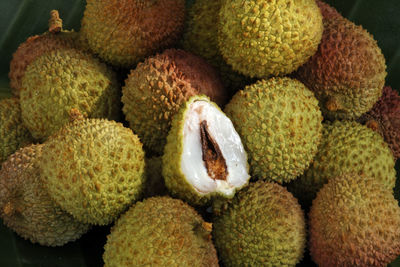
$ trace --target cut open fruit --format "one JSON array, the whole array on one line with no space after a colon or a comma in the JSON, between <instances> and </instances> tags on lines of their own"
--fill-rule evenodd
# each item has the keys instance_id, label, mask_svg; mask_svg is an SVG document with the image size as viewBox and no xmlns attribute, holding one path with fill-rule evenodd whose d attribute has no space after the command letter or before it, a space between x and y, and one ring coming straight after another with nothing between
<instances>
[{"instance_id":1,"label":"cut open fruit","mask_svg":"<svg viewBox=\"0 0 400 267\"><path fill-rule=\"evenodd\" d=\"M171 130L168 137L163 160L163 173L167 187L172 194L185 200L195 205L204 205L214 196L218 195L227 198L233 197L236 191L246 185L250 177L248 170L247 156L240 138L229 118L212 102L206 96L194 96L183 106L178 114L174 117Z\"/></svg>"}]
</instances>

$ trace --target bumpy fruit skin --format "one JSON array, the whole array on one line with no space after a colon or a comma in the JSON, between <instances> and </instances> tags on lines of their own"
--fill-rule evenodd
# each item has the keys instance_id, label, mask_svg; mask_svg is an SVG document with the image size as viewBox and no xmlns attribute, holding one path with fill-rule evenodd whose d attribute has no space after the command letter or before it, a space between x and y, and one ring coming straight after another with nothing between
<instances>
[{"instance_id":1,"label":"bumpy fruit skin","mask_svg":"<svg viewBox=\"0 0 400 267\"><path fill-rule=\"evenodd\" d=\"M380 135L365 126L353 121L336 121L333 123L325 123L323 129L323 133L319 149L310 168L300 177L288 185L288 189L298 198L303 207L309 207L312 201L322 186L327 183L330 178L339 176L345 173L352 172L359 175L363 174L376 179L382 183L387 189L393 189L395 185L396 173L394 168L395 162L392 154L388 146Z\"/></svg>"},{"instance_id":2,"label":"bumpy fruit skin","mask_svg":"<svg viewBox=\"0 0 400 267\"><path fill-rule=\"evenodd\" d=\"M152 157L150 158L146 158L145 161L146 169L145 167L146 177L146 181L144 195L145 198L149 197L166 195L168 193L167 189L165 185L164 179L162 175L162 157Z\"/></svg>"},{"instance_id":3,"label":"bumpy fruit skin","mask_svg":"<svg viewBox=\"0 0 400 267\"><path fill-rule=\"evenodd\" d=\"M139 136L143 143L147 151L151 151L157 155L161 155L163 151L171 124L172 118L178 111L181 105L193 95L202 94L208 95L212 100L220 105L226 104L227 96L225 90L214 69L209 64L199 57L183 50L169 49L160 54L146 59L144 63L139 63L136 69L132 70L125 82L122 99L123 105L123 111L130 126Z\"/></svg>"},{"instance_id":4,"label":"bumpy fruit skin","mask_svg":"<svg viewBox=\"0 0 400 267\"><path fill-rule=\"evenodd\" d=\"M0 164L7 159L7 157L15 152L18 148L23 147L33 142L33 139L27 128L23 126L21 117L21 113L20 104L18 98L10 98L6 99L0 100Z\"/></svg>"},{"instance_id":5,"label":"bumpy fruit skin","mask_svg":"<svg viewBox=\"0 0 400 267\"><path fill-rule=\"evenodd\" d=\"M327 118L332 120L337 119L356 119L364 113L371 109L374 104L381 96L386 76L386 68L385 59L373 36L361 27L341 17L329 19L324 19L324 30L322 40L318 50L310 59L307 63L300 67L295 76L314 92L320 104L323 115Z\"/></svg>"},{"instance_id":6,"label":"bumpy fruit skin","mask_svg":"<svg viewBox=\"0 0 400 267\"><path fill-rule=\"evenodd\" d=\"M114 220L142 195L145 179L144 169L145 165L144 154L139 138L129 129L124 127L119 123L102 119L77 120L66 125L58 132L47 140L44 146L40 166L49 193L56 203L80 221L100 225L106 225Z\"/></svg>"},{"instance_id":7,"label":"bumpy fruit skin","mask_svg":"<svg viewBox=\"0 0 400 267\"><path fill-rule=\"evenodd\" d=\"M400 97L397 91L393 90L389 85L383 88L383 93L381 97L375 104L371 110L361 116L358 121L362 123L381 134L381 135L392 150L393 154L396 159L400 157Z\"/></svg>"},{"instance_id":8,"label":"bumpy fruit skin","mask_svg":"<svg viewBox=\"0 0 400 267\"><path fill-rule=\"evenodd\" d=\"M288 74L294 71L308 60L317 50L323 31L322 17L315 0L302 0L252 1L234 0L232 1L224 1L220 11L218 41L220 50L225 60L235 70L250 77L266 78L273 76Z\"/></svg>"},{"instance_id":9,"label":"bumpy fruit skin","mask_svg":"<svg viewBox=\"0 0 400 267\"><path fill-rule=\"evenodd\" d=\"M323 21L336 18L343 18L341 14L334 8L328 4L322 1L317 0L316 2L318 6L320 9L323 19Z\"/></svg>"},{"instance_id":10,"label":"bumpy fruit skin","mask_svg":"<svg viewBox=\"0 0 400 267\"><path fill-rule=\"evenodd\" d=\"M108 235L103 257L106 267L133 266L169 266L173 267L184 266L208 266L213 267L218 266L218 260L214 246L211 240L210 224L205 223L199 214L191 207L182 201L168 197L153 197L137 203L133 206L124 214L120 218L112 228L110 235Z\"/></svg>"},{"instance_id":11,"label":"bumpy fruit skin","mask_svg":"<svg viewBox=\"0 0 400 267\"><path fill-rule=\"evenodd\" d=\"M222 80L225 86L232 96L237 90L242 89L248 84L251 83L251 79L234 71L225 61L219 51L218 42L218 31L219 11L223 1L221 0L212 1L206 0L196 0L188 11L188 16L182 42L184 50L191 52L204 58L214 67L219 71Z\"/></svg>"},{"instance_id":12,"label":"bumpy fruit skin","mask_svg":"<svg viewBox=\"0 0 400 267\"><path fill-rule=\"evenodd\" d=\"M41 35L37 35L29 37L26 41L19 46L14 54L12 59L10 63L10 70L9 74L10 82L10 87L12 88L12 92L15 96L19 96L22 85L22 79L25 73L27 66L32 63L35 59L43 54L59 49L68 48L77 48L81 46L78 40L78 33L71 31L62 31L58 33L53 33L47 32Z\"/></svg>"},{"instance_id":13,"label":"bumpy fruit skin","mask_svg":"<svg viewBox=\"0 0 400 267\"><path fill-rule=\"evenodd\" d=\"M331 178L328 183L318 192L317 197L314 201L309 215L310 221L310 250L312 258L319 266L385 266L397 258L400 253L400 209L390 190L382 186L375 178L363 177L356 174L348 174Z\"/></svg>"},{"instance_id":14,"label":"bumpy fruit skin","mask_svg":"<svg viewBox=\"0 0 400 267\"><path fill-rule=\"evenodd\" d=\"M5 225L10 228L23 238L28 239L32 242L47 246L61 246L68 242L76 240L83 234L89 230L90 226L74 219L73 217L56 205L47 192L43 184L43 180L38 167L43 145L31 145L21 149L9 157L7 161L3 163L3 166L0 172L0 215Z\"/></svg>"},{"instance_id":15,"label":"bumpy fruit skin","mask_svg":"<svg viewBox=\"0 0 400 267\"><path fill-rule=\"evenodd\" d=\"M226 211L220 216L216 218L213 227L213 235L218 253L221 260L225 266L294 266L302 259L306 243L306 231L304 214L296 199L283 187L275 183L259 181L240 191L236 195Z\"/></svg>"},{"instance_id":16,"label":"bumpy fruit skin","mask_svg":"<svg viewBox=\"0 0 400 267\"><path fill-rule=\"evenodd\" d=\"M317 148L321 138L322 126L322 116L313 93L297 80L288 78L272 78L268 80L261 80L254 84L249 86L235 94L224 110L232 121L241 138L249 157L250 170L253 176L280 182L287 182L302 174L309 165L317 152Z\"/></svg>"},{"instance_id":17,"label":"bumpy fruit skin","mask_svg":"<svg viewBox=\"0 0 400 267\"><path fill-rule=\"evenodd\" d=\"M130 0L122 2L115 0L86 0L87 4L81 24L81 31L82 38L86 40L91 50L104 60L112 65L127 68L135 65L146 57L172 45L177 41L181 34L184 26L185 4L185 0L153 0L149 1L137 0Z\"/></svg>"},{"instance_id":18,"label":"bumpy fruit skin","mask_svg":"<svg viewBox=\"0 0 400 267\"><path fill-rule=\"evenodd\" d=\"M43 141L50 135L60 129L63 125L69 121L69 113L72 108L78 109L84 117L97 118L119 119L120 99L119 86L116 75L111 69L90 54L74 49L59 49L48 53L46 53L36 59L28 66L22 81L22 86L20 94L20 98L23 122L29 130L34 138Z\"/></svg>"}]
</instances>

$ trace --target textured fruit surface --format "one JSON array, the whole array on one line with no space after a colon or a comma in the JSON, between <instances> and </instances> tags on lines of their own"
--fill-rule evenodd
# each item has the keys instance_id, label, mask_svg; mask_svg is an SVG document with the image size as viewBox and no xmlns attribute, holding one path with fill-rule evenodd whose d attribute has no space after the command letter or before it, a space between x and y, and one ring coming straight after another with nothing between
<instances>
[{"instance_id":1,"label":"textured fruit surface","mask_svg":"<svg viewBox=\"0 0 400 267\"><path fill-rule=\"evenodd\" d=\"M20 94L21 102L22 118L23 122L30 131L33 137L40 140L44 140L50 135L56 131L69 121L69 111L73 108L78 109L85 117L117 119L119 117L120 99L119 86L115 73L103 63L91 55L74 49L59 49L50 53L46 53L36 59L28 66L22 81L22 86Z\"/></svg>"},{"instance_id":2,"label":"textured fruit surface","mask_svg":"<svg viewBox=\"0 0 400 267\"><path fill-rule=\"evenodd\" d=\"M136 69L132 70L125 82L122 99L123 105L123 111L130 126L139 136L146 149L155 153L161 155L166 142L166 138L171 124L172 118L178 111L181 105L193 95L202 94L208 95L212 100L221 105L225 104L227 95L217 74L213 67L201 58L183 50L169 49L160 54L146 59L143 63L139 63Z\"/></svg>"},{"instance_id":3,"label":"textured fruit surface","mask_svg":"<svg viewBox=\"0 0 400 267\"><path fill-rule=\"evenodd\" d=\"M322 17L315 0L302 0L252 1L235 0L224 2L220 10L218 39L220 51L227 62L235 70L250 77L266 78L272 75L282 75L290 73L306 62L317 50L323 31Z\"/></svg>"},{"instance_id":4,"label":"textured fruit surface","mask_svg":"<svg viewBox=\"0 0 400 267\"><path fill-rule=\"evenodd\" d=\"M394 156L396 159L400 157L400 97L397 91L388 86L383 88L383 93L381 97L375 104L371 110L361 116L358 121L364 124L368 127L380 133L388 144L392 151Z\"/></svg>"},{"instance_id":5,"label":"textured fruit surface","mask_svg":"<svg viewBox=\"0 0 400 267\"><path fill-rule=\"evenodd\" d=\"M146 158L145 161L146 169L145 167L146 175L146 182L145 186L144 197L148 197L166 195L168 191L165 185L164 179L162 175L162 157L153 157L149 158Z\"/></svg>"},{"instance_id":6,"label":"textured fruit surface","mask_svg":"<svg viewBox=\"0 0 400 267\"><path fill-rule=\"evenodd\" d=\"M310 168L300 177L288 185L288 189L294 194L305 207L309 206L319 190L332 177L340 176L345 173L352 172L359 175L364 174L377 180L384 184L386 188L391 189L395 187L396 173L394 168L395 164L393 156L388 146L379 134L364 126L356 122L348 121L336 121L333 123L325 123L323 129L323 134L318 151Z\"/></svg>"},{"instance_id":7,"label":"textured fruit surface","mask_svg":"<svg viewBox=\"0 0 400 267\"><path fill-rule=\"evenodd\" d=\"M211 240L211 224L205 222L197 212L191 207L182 201L168 197L155 197L147 199L142 202L138 202L117 220L116 224L112 227L111 232L108 236L103 257L106 267L120 266L218 266L218 260L214 246Z\"/></svg>"},{"instance_id":8,"label":"textured fruit surface","mask_svg":"<svg viewBox=\"0 0 400 267\"><path fill-rule=\"evenodd\" d=\"M53 33L47 32L41 35L37 35L29 37L25 42L21 44L13 55L13 57L10 63L10 73L9 71L10 87L14 90L12 90L14 95L19 96L22 85L22 79L25 73L27 66L37 58L43 54L62 48L74 48L78 47L78 33L71 31L63 31L58 33Z\"/></svg>"},{"instance_id":9,"label":"textured fruit surface","mask_svg":"<svg viewBox=\"0 0 400 267\"><path fill-rule=\"evenodd\" d=\"M184 24L185 4L185 0L153 0L149 1L137 0L128 0L123 2L115 0L86 0L87 4L81 24L81 30L82 38L86 39L91 50L104 60L112 65L129 68L135 65L146 57L174 44L180 36L183 30Z\"/></svg>"},{"instance_id":10,"label":"textured fruit surface","mask_svg":"<svg viewBox=\"0 0 400 267\"><path fill-rule=\"evenodd\" d=\"M336 18L343 18L341 14L334 8L328 4L322 1L317 0L316 2L318 6L320 9L323 19L323 21Z\"/></svg>"},{"instance_id":11,"label":"textured fruit surface","mask_svg":"<svg viewBox=\"0 0 400 267\"><path fill-rule=\"evenodd\" d=\"M393 196L392 191L382 186L375 178L363 177L356 174L348 174L337 177L333 177L318 193L314 201L309 215L310 221L310 249L313 260L320 266L386 266L400 254L400 208Z\"/></svg>"},{"instance_id":12,"label":"textured fruit surface","mask_svg":"<svg viewBox=\"0 0 400 267\"><path fill-rule=\"evenodd\" d=\"M317 151L317 147L320 141L322 129L322 116L317 101L312 92L297 80L288 78L272 78L268 80L261 80L236 93L226 107L225 112L232 121L241 138L249 157L250 170L253 176L280 182L291 180L302 174L309 165Z\"/></svg>"},{"instance_id":13,"label":"textured fruit surface","mask_svg":"<svg viewBox=\"0 0 400 267\"><path fill-rule=\"evenodd\" d=\"M324 30L322 39L318 50L297 72L296 77L314 92L320 103L321 109L324 116L330 119L355 119L370 109L382 94L382 89L384 85L386 74L386 68L385 59L373 36L360 26L358 26L344 18L340 17L335 17L331 19L324 19Z\"/></svg>"},{"instance_id":14,"label":"textured fruit surface","mask_svg":"<svg viewBox=\"0 0 400 267\"><path fill-rule=\"evenodd\" d=\"M227 266L295 266L302 258L306 243L306 231L304 214L296 199L283 187L275 183L259 181L240 191L236 195L226 211L220 216L216 218L213 227L213 235L218 253L221 261Z\"/></svg>"},{"instance_id":15,"label":"textured fruit surface","mask_svg":"<svg viewBox=\"0 0 400 267\"><path fill-rule=\"evenodd\" d=\"M43 149L42 158L40 162L40 167L50 195L62 208L70 213L80 221L100 225L108 224L115 219L136 200L141 196L145 180L144 167L144 153L139 138L129 129L124 127L119 123L102 119L77 120L66 125L58 132L47 140Z\"/></svg>"},{"instance_id":16,"label":"textured fruit surface","mask_svg":"<svg viewBox=\"0 0 400 267\"><path fill-rule=\"evenodd\" d=\"M0 215L5 225L10 228L23 238L28 239L32 242L47 246L61 246L68 242L76 240L83 234L89 230L89 225L80 222L75 219L56 205L47 192L42 179L38 166L43 145L32 145L20 149L5 161L0 172Z\"/></svg>"},{"instance_id":17,"label":"textured fruit surface","mask_svg":"<svg viewBox=\"0 0 400 267\"><path fill-rule=\"evenodd\" d=\"M178 113L174 116L162 159L163 169L162 171L166 186L172 195L182 199L193 205L206 205L214 198L232 198L236 191L247 185L250 178L248 171L247 154L238 134L235 130L232 123L221 110L204 95L191 97L181 108Z\"/></svg>"},{"instance_id":18,"label":"textured fruit surface","mask_svg":"<svg viewBox=\"0 0 400 267\"><path fill-rule=\"evenodd\" d=\"M20 106L18 98L10 98L6 99L0 100L0 163L6 160L8 156L12 154L19 148L34 142L27 128L22 125L21 112Z\"/></svg>"},{"instance_id":19,"label":"textured fruit surface","mask_svg":"<svg viewBox=\"0 0 400 267\"><path fill-rule=\"evenodd\" d=\"M237 90L245 88L243 87L250 83L250 79L234 71L225 61L219 51L218 42L218 31L219 11L223 1L221 0L212 1L206 0L197 0L190 8L188 11L188 16L185 31L183 37L183 48L187 51L189 51L204 58L219 71L222 80L229 93L233 95Z\"/></svg>"}]
</instances>

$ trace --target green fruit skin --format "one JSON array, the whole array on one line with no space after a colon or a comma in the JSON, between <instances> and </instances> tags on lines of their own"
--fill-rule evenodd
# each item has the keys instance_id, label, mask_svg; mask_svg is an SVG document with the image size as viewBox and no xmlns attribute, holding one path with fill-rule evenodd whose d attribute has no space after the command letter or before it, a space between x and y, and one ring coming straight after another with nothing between
<instances>
[{"instance_id":1,"label":"green fruit skin","mask_svg":"<svg viewBox=\"0 0 400 267\"><path fill-rule=\"evenodd\" d=\"M186 114L186 112L191 104L196 101L202 100L211 103L219 110L221 109L215 104L211 102L209 98L203 95L198 95L192 97L182 106L177 115L175 115L172 121L172 126L167 138L167 143L164 150L164 154L162 158L162 162L163 168L162 173L164 177L166 186L172 196L180 198L192 205L203 206L210 203L213 198L232 198L234 194L226 196L220 193L215 192L204 194L197 191L192 185L188 183L181 169L181 157L183 150L183 137L184 121ZM235 189L240 191L240 188Z\"/></svg>"},{"instance_id":2,"label":"green fruit skin","mask_svg":"<svg viewBox=\"0 0 400 267\"><path fill-rule=\"evenodd\" d=\"M329 266L342 266L346 267L359 266L386 266L397 258L400 253L400 209L397 202L394 198L391 190L386 188L374 178L363 176L353 173L349 173L344 175L333 177L322 187L313 203L309 215L310 237L310 253L314 262L322 267Z\"/></svg>"},{"instance_id":3,"label":"green fruit skin","mask_svg":"<svg viewBox=\"0 0 400 267\"><path fill-rule=\"evenodd\" d=\"M306 228L304 214L296 199L283 187L275 183L263 181L259 181L238 192L222 215L217 217L213 225L213 236L220 259L226 267L233 266L294 266L302 259L306 243Z\"/></svg>"},{"instance_id":4,"label":"green fruit skin","mask_svg":"<svg viewBox=\"0 0 400 267\"><path fill-rule=\"evenodd\" d=\"M31 145L20 149L8 158L0 172L0 216L6 226L10 228L23 238L44 246L61 246L69 242L76 240L90 229L90 225L79 222L66 212L61 209L50 197L44 185L43 180L38 167L38 163L41 159L41 154L43 145Z\"/></svg>"},{"instance_id":5,"label":"green fruit skin","mask_svg":"<svg viewBox=\"0 0 400 267\"><path fill-rule=\"evenodd\" d=\"M27 68L24 76L22 80L22 87L20 93L20 97L23 123L29 130L34 138L43 141L69 121L69 113L72 108L78 109L83 116L93 118L107 118L113 120L119 119L120 101L120 97L119 86L116 75L111 69L90 54L74 49L59 49L48 53L46 53L34 60Z\"/></svg>"},{"instance_id":6,"label":"green fruit skin","mask_svg":"<svg viewBox=\"0 0 400 267\"><path fill-rule=\"evenodd\" d=\"M210 229L206 229L207 224L194 209L182 201L168 197L153 197L137 203L118 219L107 238L103 257L106 267L141 266L165 266L178 267L183 266L206 267L218 267L218 260L216 251L212 242Z\"/></svg>"},{"instance_id":7,"label":"green fruit skin","mask_svg":"<svg viewBox=\"0 0 400 267\"><path fill-rule=\"evenodd\" d=\"M1 168L1 163L7 159L7 157L14 153L18 149L27 145L33 143L33 139L27 128L22 124L20 104L18 98L8 98L0 100L0 170Z\"/></svg>"},{"instance_id":8,"label":"green fruit skin","mask_svg":"<svg viewBox=\"0 0 400 267\"><path fill-rule=\"evenodd\" d=\"M130 129L124 127L119 123L102 119L87 119L83 120L77 120L65 126L56 134L49 138L44 147L40 164L41 171L46 181L46 186L50 195L58 205L71 214L80 221L98 225L105 225L112 222L134 202L142 196L145 180L144 170L145 166L143 149L139 139Z\"/></svg>"},{"instance_id":9,"label":"green fruit skin","mask_svg":"<svg viewBox=\"0 0 400 267\"><path fill-rule=\"evenodd\" d=\"M336 121L332 123L325 123L323 129L323 134L319 150L310 168L300 177L288 185L288 189L297 197L305 209L310 206L318 191L328 182L331 177L335 177L350 172L360 175L362 174L374 178L382 183L387 188L391 190L394 188L396 179L395 162L391 150L380 135L367 127L353 121Z\"/></svg>"},{"instance_id":10,"label":"green fruit skin","mask_svg":"<svg viewBox=\"0 0 400 267\"><path fill-rule=\"evenodd\" d=\"M316 153L321 138L322 126L322 116L318 106L318 102L311 91L298 81L290 78L272 78L268 80L261 80L236 93L229 103L225 107L226 114L232 121L241 138L249 157L251 176L281 182L286 182L294 179L307 169Z\"/></svg>"},{"instance_id":11,"label":"green fruit skin","mask_svg":"<svg viewBox=\"0 0 400 267\"><path fill-rule=\"evenodd\" d=\"M234 71L231 66L226 63L219 50L218 43L218 29L219 11L223 1L219 0L214 1L204 0L197 0L190 8L188 11L187 25L183 37L182 44L184 49L202 57L208 61L211 65L219 71L221 79L231 95L242 89L252 81L245 76Z\"/></svg>"},{"instance_id":12,"label":"green fruit skin","mask_svg":"<svg viewBox=\"0 0 400 267\"><path fill-rule=\"evenodd\" d=\"M259 1L253 0L247 1L239 0L223 1L219 15L219 23L218 42L220 50L225 60L235 70L249 77L267 78L273 76L289 74L305 63L316 51L321 40L323 29L322 16L315 0L293 0Z\"/></svg>"}]
</instances>

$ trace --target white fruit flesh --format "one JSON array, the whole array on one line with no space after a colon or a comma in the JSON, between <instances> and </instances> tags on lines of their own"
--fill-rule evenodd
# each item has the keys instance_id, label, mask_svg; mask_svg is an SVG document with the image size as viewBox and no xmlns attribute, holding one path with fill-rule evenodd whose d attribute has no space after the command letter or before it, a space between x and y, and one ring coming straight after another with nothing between
<instances>
[{"instance_id":1,"label":"white fruit flesh","mask_svg":"<svg viewBox=\"0 0 400 267\"><path fill-rule=\"evenodd\" d=\"M183 153L181 159L181 169L187 180L200 194L205 194L213 192L219 192L226 196L230 196L234 194L236 188L241 187L248 182L250 177L248 173L247 156L239 136L229 118L222 112L207 101L194 101L186 112L183 133ZM212 139L212 143L216 144L216 149L224 162L225 170L224 174L213 172L212 168L207 168L204 158L204 134L202 139L202 133L206 129L208 138Z\"/></svg>"}]
</instances>

